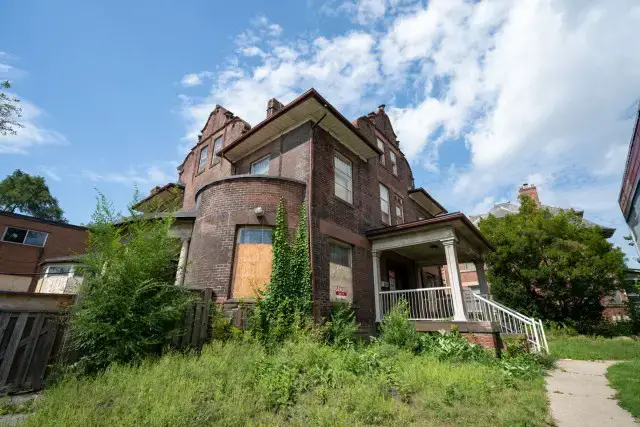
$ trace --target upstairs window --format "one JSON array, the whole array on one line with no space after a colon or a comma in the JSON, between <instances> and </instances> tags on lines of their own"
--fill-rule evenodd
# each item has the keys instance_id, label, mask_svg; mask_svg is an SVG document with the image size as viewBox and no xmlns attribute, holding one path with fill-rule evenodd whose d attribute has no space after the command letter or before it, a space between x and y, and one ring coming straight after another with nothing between
<instances>
[{"instance_id":1,"label":"upstairs window","mask_svg":"<svg viewBox=\"0 0 640 427\"><path fill-rule=\"evenodd\" d=\"M393 174L397 176L398 175L397 160L395 152L394 152L390 150L389 154L390 156L390 160Z\"/></svg>"},{"instance_id":2,"label":"upstairs window","mask_svg":"<svg viewBox=\"0 0 640 427\"><path fill-rule=\"evenodd\" d=\"M267 175L269 171L269 162L270 158L269 156L265 156L265 157L251 164L251 168L250 173L252 175Z\"/></svg>"},{"instance_id":3,"label":"upstairs window","mask_svg":"<svg viewBox=\"0 0 640 427\"><path fill-rule=\"evenodd\" d=\"M34 230L24 229L9 226L6 228L1 241L22 244L32 246L44 247L46 241L49 233Z\"/></svg>"},{"instance_id":4,"label":"upstairs window","mask_svg":"<svg viewBox=\"0 0 640 427\"><path fill-rule=\"evenodd\" d=\"M200 152L200 156L197 170L197 174L201 173L205 170L207 157L208 153L208 146L204 146Z\"/></svg>"},{"instance_id":5,"label":"upstairs window","mask_svg":"<svg viewBox=\"0 0 640 427\"><path fill-rule=\"evenodd\" d=\"M213 152L211 162L212 165L218 164L220 162L220 158L218 155L219 152L222 148L222 136L220 136L214 141L213 148Z\"/></svg>"},{"instance_id":6,"label":"upstairs window","mask_svg":"<svg viewBox=\"0 0 640 427\"><path fill-rule=\"evenodd\" d=\"M334 191L336 196L352 204L352 165L350 161L338 153L334 153Z\"/></svg>"},{"instance_id":7,"label":"upstairs window","mask_svg":"<svg viewBox=\"0 0 640 427\"><path fill-rule=\"evenodd\" d=\"M382 151L382 154L380 156L380 160L379 160L382 165L385 165L386 163L385 146L384 142L379 139L377 139L377 144L378 148Z\"/></svg>"},{"instance_id":8,"label":"upstairs window","mask_svg":"<svg viewBox=\"0 0 640 427\"><path fill-rule=\"evenodd\" d=\"M403 200L400 196L396 195L394 195L395 202L396 224L400 224L404 223L403 206Z\"/></svg>"},{"instance_id":9,"label":"upstairs window","mask_svg":"<svg viewBox=\"0 0 640 427\"><path fill-rule=\"evenodd\" d=\"M390 224L390 210L389 195L389 191L387 187L380 183L380 198L381 206L382 222L386 224Z\"/></svg>"}]
</instances>

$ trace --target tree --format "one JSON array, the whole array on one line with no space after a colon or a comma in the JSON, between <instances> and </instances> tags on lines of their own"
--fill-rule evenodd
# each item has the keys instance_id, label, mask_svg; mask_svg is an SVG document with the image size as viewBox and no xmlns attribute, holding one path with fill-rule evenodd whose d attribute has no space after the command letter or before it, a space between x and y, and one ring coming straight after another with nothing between
<instances>
[{"instance_id":1,"label":"tree","mask_svg":"<svg viewBox=\"0 0 640 427\"><path fill-rule=\"evenodd\" d=\"M17 133L16 129L23 127L18 121L21 116L21 108L17 105L20 101L16 98L3 92L0 92L0 135L14 135ZM0 89L11 89L10 81L0 82Z\"/></svg>"},{"instance_id":2,"label":"tree","mask_svg":"<svg viewBox=\"0 0 640 427\"><path fill-rule=\"evenodd\" d=\"M80 356L74 366L78 373L91 373L102 370L112 363L135 363L150 355L159 353L168 336L175 328L191 299L188 289L174 285L179 247L179 243L169 233L173 221L170 215L162 219L152 219L130 210L128 221L121 225L114 224L121 217L114 212L111 204L100 193L96 210L89 226L88 249L83 259L84 280L80 290L78 302L73 306L70 321L71 348Z\"/></svg>"},{"instance_id":3,"label":"tree","mask_svg":"<svg viewBox=\"0 0 640 427\"><path fill-rule=\"evenodd\" d=\"M64 212L58 205L58 200L52 196L46 183L44 178L40 176L34 176L17 169L0 182L0 210L11 212L19 212L43 219L66 222L66 220L63 216Z\"/></svg>"},{"instance_id":4,"label":"tree","mask_svg":"<svg viewBox=\"0 0 640 427\"><path fill-rule=\"evenodd\" d=\"M480 230L497 249L487 257L488 271L487 277L491 285L491 292L497 300L517 310L549 320L573 325L581 331L586 332L601 321L602 309L601 298L610 294L620 286L624 272L624 256L622 251L607 241L598 227L586 227L582 225L580 218L571 211L562 211L554 215L547 209L541 209L529 198L521 196L519 213L498 218L492 215L480 221Z\"/></svg>"}]
</instances>

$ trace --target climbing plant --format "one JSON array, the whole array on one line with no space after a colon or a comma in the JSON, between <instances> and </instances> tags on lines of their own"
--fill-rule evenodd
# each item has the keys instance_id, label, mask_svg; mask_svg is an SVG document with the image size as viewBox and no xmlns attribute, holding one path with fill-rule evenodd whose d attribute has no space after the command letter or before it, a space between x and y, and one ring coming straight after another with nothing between
<instances>
[{"instance_id":1,"label":"climbing plant","mask_svg":"<svg viewBox=\"0 0 640 427\"><path fill-rule=\"evenodd\" d=\"M273 253L271 277L256 306L252 322L252 330L262 341L280 341L290 335L293 330L309 319L312 309L312 285L306 212L304 205L301 206L299 223L293 241L290 243L286 211L284 200L280 200L276 214L276 223L273 230L272 249Z\"/></svg>"}]
</instances>

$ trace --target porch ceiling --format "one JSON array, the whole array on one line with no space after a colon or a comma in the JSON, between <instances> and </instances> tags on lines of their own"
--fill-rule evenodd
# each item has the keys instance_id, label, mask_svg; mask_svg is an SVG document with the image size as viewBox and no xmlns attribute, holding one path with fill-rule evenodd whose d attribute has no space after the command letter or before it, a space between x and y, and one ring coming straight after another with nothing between
<instances>
[{"instance_id":1,"label":"porch ceiling","mask_svg":"<svg viewBox=\"0 0 640 427\"><path fill-rule=\"evenodd\" d=\"M426 265L441 265L446 264L446 260L444 248L441 242L453 238L457 239L457 254L460 262L469 262L482 260L485 254L494 250L486 239L467 217L460 213L453 213L425 220L372 230L366 234L372 243L372 250L380 252L388 250L395 252L405 257Z\"/></svg>"}]
</instances>

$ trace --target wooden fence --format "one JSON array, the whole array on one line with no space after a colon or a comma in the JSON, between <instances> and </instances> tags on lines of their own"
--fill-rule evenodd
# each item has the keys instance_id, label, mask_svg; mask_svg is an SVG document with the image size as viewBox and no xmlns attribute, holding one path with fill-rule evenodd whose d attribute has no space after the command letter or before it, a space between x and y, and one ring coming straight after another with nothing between
<instances>
[{"instance_id":1,"label":"wooden fence","mask_svg":"<svg viewBox=\"0 0 640 427\"><path fill-rule=\"evenodd\" d=\"M73 356L62 351L65 335L66 310L72 303L75 297L71 295L6 292L0 291L0 395L42 389L48 367L54 363L72 360ZM174 348L184 349L189 348L201 349L210 337L210 316L213 293L211 289L191 290L198 298L187 308L184 318L178 323L176 331L168 340L167 344Z\"/></svg>"},{"instance_id":2,"label":"wooden fence","mask_svg":"<svg viewBox=\"0 0 640 427\"><path fill-rule=\"evenodd\" d=\"M73 297L69 295L34 294L7 292L0 292L0 367L0 396L7 393L34 390L42 388L47 367L54 359L62 342L64 331L62 324L64 320L64 309L71 304Z\"/></svg>"}]
</instances>

